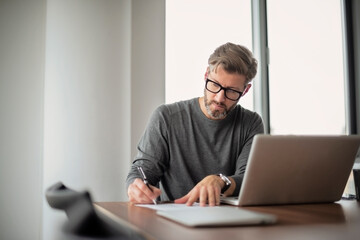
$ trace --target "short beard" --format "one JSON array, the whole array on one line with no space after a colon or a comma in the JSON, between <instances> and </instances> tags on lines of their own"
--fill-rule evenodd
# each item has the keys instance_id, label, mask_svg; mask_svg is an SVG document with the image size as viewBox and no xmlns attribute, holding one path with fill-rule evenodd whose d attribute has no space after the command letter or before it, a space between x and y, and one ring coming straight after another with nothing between
<instances>
[{"instance_id":1,"label":"short beard","mask_svg":"<svg viewBox=\"0 0 360 240\"><path fill-rule=\"evenodd\" d=\"M218 110L213 111L210 109L210 105L213 103L218 104L217 102L213 101L208 101L206 91L206 89L205 88L204 95L204 101L205 107L207 111L207 112L213 119L217 120L224 119L229 113L229 112L235 108L236 104L235 104L229 109L227 109L225 105L220 103L220 105L224 106L224 110L225 111L221 112Z\"/></svg>"}]
</instances>

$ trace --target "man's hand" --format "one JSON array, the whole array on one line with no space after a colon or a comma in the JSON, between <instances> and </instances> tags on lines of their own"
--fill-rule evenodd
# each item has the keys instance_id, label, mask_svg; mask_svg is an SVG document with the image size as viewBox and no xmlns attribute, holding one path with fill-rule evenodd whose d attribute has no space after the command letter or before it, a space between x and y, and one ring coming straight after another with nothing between
<instances>
[{"instance_id":1,"label":"man's hand","mask_svg":"<svg viewBox=\"0 0 360 240\"><path fill-rule=\"evenodd\" d=\"M128 189L128 193L129 201L133 203L140 203L142 204L153 203L152 199L156 199L161 193L161 190L153 186L150 186L151 190L148 188L140 178L136 178L133 183L129 185Z\"/></svg>"},{"instance_id":2,"label":"man's hand","mask_svg":"<svg viewBox=\"0 0 360 240\"><path fill-rule=\"evenodd\" d=\"M207 202L210 206L213 206L220 205L220 196L221 190L225 183L218 176L214 175L210 175L206 177L195 186L188 194L181 198L175 200L175 203L185 203L189 206L192 206L195 201L199 200L200 206L205 206Z\"/></svg>"}]
</instances>

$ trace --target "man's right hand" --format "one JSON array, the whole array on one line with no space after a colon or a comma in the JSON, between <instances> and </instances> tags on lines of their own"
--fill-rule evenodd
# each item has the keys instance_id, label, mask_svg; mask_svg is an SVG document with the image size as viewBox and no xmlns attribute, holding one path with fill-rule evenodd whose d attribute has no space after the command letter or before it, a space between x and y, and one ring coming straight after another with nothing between
<instances>
[{"instance_id":1,"label":"man's right hand","mask_svg":"<svg viewBox=\"0 0 360 240\"><path fill-rule=\"evenodd\" d=\"M157 198L161 193L160 189L153 186L150 186L151 190L148 188L140 178L136 178L133 183L129 185L127 194L128 192L129 201L133 203L142 204L153 203L153 201L152 200Z\"/></svg>"}]
</instances>

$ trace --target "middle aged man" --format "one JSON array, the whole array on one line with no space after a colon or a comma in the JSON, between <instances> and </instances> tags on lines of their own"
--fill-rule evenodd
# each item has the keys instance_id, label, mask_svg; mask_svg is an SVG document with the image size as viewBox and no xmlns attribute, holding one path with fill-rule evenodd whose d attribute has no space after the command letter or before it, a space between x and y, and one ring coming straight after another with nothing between
<instances>
[{"instance_id":1,"label":"middle aged man","mask_svg":"<svg viewBox=\"0 0 360 240\"><path fill-rule=\"evenodd\" d=\"M153 113L143 136L138 145L138 153L134 160L126 182L128 193L129 201L135 203L152 203L154 199L167 200L173 200L177 203L185 203L190 206L198 200L201 206L208 204L212 206L220 204L220 193L229 196L238 194L240 189L254 135L265 132L261 117L256 113L248 110L237 104L241 96L244 96L251 86L250 82L256 75L257 63L252 54L246 47L230 43L226 43L216 49L209 58L204 80L204 96L174 103L161 105ZM137 167L142 167L150 184L146 186L138 171Z\"/></svg>"}]
</instances>

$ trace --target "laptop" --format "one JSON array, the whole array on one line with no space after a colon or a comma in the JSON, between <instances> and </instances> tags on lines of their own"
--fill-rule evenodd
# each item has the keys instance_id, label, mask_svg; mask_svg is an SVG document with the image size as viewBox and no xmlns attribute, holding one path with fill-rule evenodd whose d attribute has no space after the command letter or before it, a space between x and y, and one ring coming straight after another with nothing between
<instances>
[{"instance_id":1,"label":"laptop","mask_svg":"<svg viewBox=\"0 0 360 240\"><path fill-rule=\"evenodd\" d=\"M306 135L302 136L296 135L256 135L254 138L239 196L221 198L221 202L233 205L242 206L267 205L292 204L321 203L330 203L340 200L353 166L360 144L360 136L312 136Z\"/></svg>"}]
</instances>

